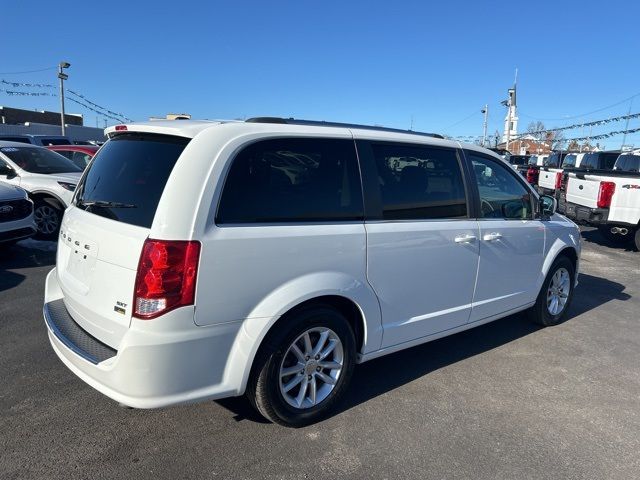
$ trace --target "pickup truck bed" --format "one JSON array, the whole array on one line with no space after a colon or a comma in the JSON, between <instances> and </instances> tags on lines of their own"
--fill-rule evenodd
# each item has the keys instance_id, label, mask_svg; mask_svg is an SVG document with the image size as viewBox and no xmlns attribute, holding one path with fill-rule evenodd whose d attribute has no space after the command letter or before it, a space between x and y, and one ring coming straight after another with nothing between
<instances>
[{"instance_id":1,"label":"pickup truck bed","mask_svg":"<svg viewBox=\"0 0 640 480\"><path fill-rule=\"evenodd\" d=\"M634 238L638 249L640 249L640 173L628 172L613 170L596 170L574 169L567 172L566 202L563 206L565 215L579 222L593 225L599 227L604 234L610 233L614 240L618 234L620 240Z\"/></svg>"}]
</instances>

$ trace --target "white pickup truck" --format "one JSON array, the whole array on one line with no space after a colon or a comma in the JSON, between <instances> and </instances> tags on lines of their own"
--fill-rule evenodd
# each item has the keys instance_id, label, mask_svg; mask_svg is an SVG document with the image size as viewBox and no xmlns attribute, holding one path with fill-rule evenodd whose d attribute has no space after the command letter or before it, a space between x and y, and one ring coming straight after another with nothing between
<instances>
[{"instance_id":1,"label":"white pickup truck","mask_svg":"<svg viewBox=\"0 0 640 480\"><path fill-rule=\"evenodd\" d=\"M568 171L567 176L565 215L579 222L593 225L597 227L605 237L614 242L621 243L633 240L637 249L640 250L640 151L619 155L612 170L591 170L582 168Z\"/></svg>"},{"instance_id":2,"label":"white pickup truck","mask_svg":"<svg viewBox=\"0 0 640 480\"><path fill-rule=\"evenodd\" d=\"M542 195L546 195L555 196L561 185L564 159L570 155L566 152L554 152L544 162L542 167L540 168L538 182L538 192Z\"/></svg>"}]
</instances>

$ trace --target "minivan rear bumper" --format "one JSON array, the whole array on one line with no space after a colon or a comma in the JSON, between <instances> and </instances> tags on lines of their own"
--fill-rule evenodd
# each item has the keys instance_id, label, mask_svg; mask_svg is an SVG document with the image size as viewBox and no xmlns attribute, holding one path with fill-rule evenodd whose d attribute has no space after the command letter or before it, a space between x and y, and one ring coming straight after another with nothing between
<instances>
[{"instance_id":1,"label":"minivan rear bumper","mask_svg":"<svg viewBox=\"0 0 640 480\"><path fill-rule=\"evenodd\" d=\"M52 269L46 278L44 313L50 343L61 361L74 373L89 385L117 402L136 408L154 408L238 395L242 393L242 376L233 374L235 369L226 367L242 324L237 322L205 327L197 326L193 321L193 307L180 308L154 320L132 320L131 326L116 349L106 346L83 330L73 319L65 307L63 295L58 284L56 269Z\"/></svg>"}]
</instances>

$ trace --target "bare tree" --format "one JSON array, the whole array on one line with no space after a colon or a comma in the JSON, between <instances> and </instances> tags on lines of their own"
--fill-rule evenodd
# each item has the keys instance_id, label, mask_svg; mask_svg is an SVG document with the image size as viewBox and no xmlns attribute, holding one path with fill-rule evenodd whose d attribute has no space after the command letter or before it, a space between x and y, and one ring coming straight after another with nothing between
<instances>
[{"instance_id":1,"label":"bare tree","mask_svg":"<svg viewBox=\"0 0 640 480\"><path fill-rule=\"evenodd\" d=\"M565 138L562 131L547 130L543 122L541 121L536 121L534 122L530 122L527 128L527 134L534 138L537 142L549 144L551 150L561 149L565 142Z\"/></svg>"},{"instance_id":2,"label":"bare tree","mask_svg":"<svg viewBox=\"0 0 640 480\"><path fill-rule=\"evenodd\" d=\"M527 134L533 137L536 141L541 142L546 141L545 133L540 131L546 130L546 128L543 122L539 121L530 122L527 128Z\"/></svg>"}]
</instances>

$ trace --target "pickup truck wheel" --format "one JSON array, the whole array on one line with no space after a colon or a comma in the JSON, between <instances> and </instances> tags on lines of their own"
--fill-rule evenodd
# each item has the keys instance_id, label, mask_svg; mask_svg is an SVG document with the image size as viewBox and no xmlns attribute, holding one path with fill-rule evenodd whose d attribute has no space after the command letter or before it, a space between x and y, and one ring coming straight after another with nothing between
<instances>
[{"instance_id":1,"label":"pickup truck wheel","mask_svg":"<svg viewBox=\"0 0 640 480\"><path fill-rule=\"evenodd\" d=\"M346 318L333 308L321 306L303 310L284 319L282 325L277 325L276 333L267 338L256 357L247 389L247 396L255 408L267 419L284 426L299 427L315 422L326 416L343 396L352 374L355 362L355 339L354 334Z\"/></svg>"},{"instance_id":2,"label":"pickup truck wheel","mask_svg":"<svg viewBox=\"0 0 640 480\"><path fill-rule=\"evenodd\" d=\"M636 229L634 237L634 241L636 249L636 250L640 251L640 227Z\"/></svg>"},{"instance_id":3,"label":"pickup truck wheel","mask_svg":"<svg viewBox=\"0 0 640 480\"><path fill-rule=\"evenodd\" d=\"M565 316L573 296L575 281L575 269L573 264L566 256L561 256L555 260L546 277L534 306L528 312L530 319L536 323L545 326L552 326L561 323Z\"/></svg>"},{"instance_id":4,"label":"pickup truck wheel","mask_svg":"<svg viewBox=\"0 0 640 480\"><path fill-rule=\"evenodd\" d=\"M621 245L628 242L632 240L633 236L633 229L628 229L626 234L614 233L611 231L612 227L607 225L598 227L600 234L608 241L612 243L617 245Z\"/></svg>"},{"instance_id":5,"label":"pickup truck wheel","mask_svg":"<svg viewBox=\"0 0 640 480\"><path fill-rule=\"evenodd\" d=\"M34 219L36 224L37 232L35 238L43 240L56 240L59 231L63 214L62 209L58 208L53 201L47 201L47 198L42 200L36 200L34 207Z\"/></svg>"}]
</instances>

